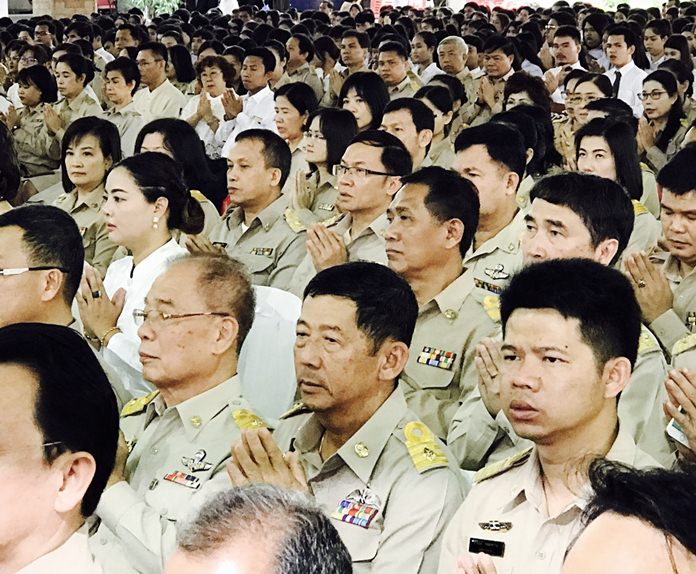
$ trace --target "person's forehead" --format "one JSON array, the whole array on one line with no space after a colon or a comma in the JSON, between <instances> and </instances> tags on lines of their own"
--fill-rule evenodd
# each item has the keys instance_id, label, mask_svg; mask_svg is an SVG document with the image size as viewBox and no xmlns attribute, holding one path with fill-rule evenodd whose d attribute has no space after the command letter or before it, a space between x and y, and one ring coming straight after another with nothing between
<instances>
[{"instance_id":1,"label":"person's forehead","mask_svg":"<svg viewBox=\"0 0 696 574\"><path fill-rule=\"evenodd\" d=\"M342 161L347 162L353 162L360 161L366 164L377 165L382 165L381 159L382 153L382 147L372 146L360 142L349 145L343 156Z\"/></svg>"},{"instance_id":2,"label":"person's forehead","mask_svg":"<svg viewBox=\"0 0 696 574\"><path fill-rule=\"evenodd\" d=\"M11 415L14 427L21 426L28 434L32 427L38 435L38 430L34 421L34 405L38 383L37 377L30 369L16 363L1 363L0 368L0 404L6 416ZM23 437L29 439L31 437Z\"/></svg>"},{"instance_id":3,"label":"person's forehead","mask_svg":"<svg viewBox=\"0 0 696 574\"><path fill-rule=\"evenodd\" d=\"M405 126L414 126L414 122L409 110L403 109L391 111L384 114L383 121L384 124L399 124Z\"/></svg>"},{"instance_id":4,"label":"person's forehead","mask_svg":"<svg viewBox=\"0 0 696 574\"><path fill-rule=\"evenodd\" d=\"M426 184L418 183L407 183L399 190L395 196L394 201L391 207L396 208L402 207L415 208L423 206L425 197L429 193L429 188Z\"/></svg>"},{"instance_id":5,"label":"person's forehead","mask_svg":"<svg viewBox=\"0 0 696 574\"><path fill-rule=\"evenodd\" d=\"M257 56L246 56L244 60L244 64L248 66L258 66L263 65L263 61L261 57Z\"/></svg>"},{"instance_id":6,"label":"person's forehead","mask_svg":"<svg viewBox=\"0 0 696 574\"><path fill-rule=\"evenodd\" d=\"M148 303L153 306L159 301L170 302L173 307L195 306L203 302L196 282L199 275L199 266L192 261L175 263L155 281L147 297Z\"/></svg>"},{"instance_id":7,"label":"person's forehead","mask_svg":"<svg viewBox=\"0 0 696 574\"><path fill-rule=\"evenodd\" d=\"M25 260L23 252L23 237L24 233L23 229L18 226L12 225L13 226L0 227L0 259L5 259L8 255L12 255L15 258L20 257Z\"/></svg>"},{"instance_id":8,"label":"person's forehead","mask_svg":"<svg viewBox=\"0 0 696 574\"><path fill-rule=\"evenodd\" d=\"M354 301L348 298L331 295L308 296L303 302L300 318L301 321L314 326L335 327L345 331L352 327L357 328L356 317L357 307Z\"/></svg>"},{"instance_id":9,"label":"person's forehead","mask_svg":"<svg viewBox=\"0 0 696 574\"><path fill-rule=\"evenodd\" d=\"M244 139L236 143L232 148L229 155L229 160L241 159L258 158L263 156L263 145L260 141L253 139Z\"/></svg>"},{"instance_id":10,"label":"person's forehead","mask_svg":"<svg viewBox=\"0 0 696 574\"><path fill-rule=\"evenodd\" d=\"M530 215L536 220L537 224L541 224L545 220L549 220L558 221L568 228L580 226L589 232L580 216L568 206L555 204L539 198L535 198L532 202L530 210Z\"/></svg>"}]
</instances>

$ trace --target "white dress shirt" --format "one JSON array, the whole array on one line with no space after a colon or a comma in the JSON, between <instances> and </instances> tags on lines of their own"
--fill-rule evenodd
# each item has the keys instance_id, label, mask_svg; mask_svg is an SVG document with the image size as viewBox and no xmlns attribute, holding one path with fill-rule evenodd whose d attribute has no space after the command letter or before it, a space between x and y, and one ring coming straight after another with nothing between
<instances>
[{"instance_id":1,"label":"white dress shirt","mask_svg":"<svg viewBox=\"0 0 696 574\"><path fill-rule=\"evenodd\" d=\"M108 63L116 59L115 58L115 57L104 48L102 47L96 50L95 49L95 54L99 55L104 61L106 63Z\"/></svg>"},{"instance_id":2,"label":"white dress shirt","mask_svg":"<svg viewBox=\"0 0 696 574\"><path fill-rule=\"evenodd\" d=\"M248 94L243 97L243 109L234 120L222 121L214 137L222 147L221 157L226 158L230 151L238 134L248 129L255 128L267 129L276 132L275 119L274 92L267 86L252 96Z\"/></svg>"},{"instance_id":3,"label":"white dress shirt","mask_svg":"<svg viewBox=\"0 0 696 574\"><path fill-rule=\"evenodd\" d=\"M428 66L419 75L419 76L424 85L429 83L431 79L437 75L444 74L444 72L439 68L435 62L433 62Z\"/></svg>"},{"instance_id":4,"label":"white dress shirt","mask_svg":"<svg viewBox=\"0 0 696 574\"><path fill-rule=\"evenodd\" d=\"M553 102L561 104L565 103L565 88L563 84L559 84L559 86L552 95L551 98ZM568 64L563 64L565 65L555 67L550 70L556 77ZM579 61L571 65L571 68L574 69L585 70L582 66Z\"/></svg>"},{"instance_id":5,"label":"white dress shirt","mask_svg":"<svg viewBox=\"0 0 696 574\"><path fill-rule=\"evenodd\" d=\"M135 94L133 100L145 123L148 123L153 120L163 118L179 118L182 110L189 98L186 96L168 80L166 80L152 92L148 87L138 90Z\"/></svg>"},{"instance_id":6,"label":"white dress shirt","mask_svg":"<svg viewBox=\"0 0 696 574\"><path fill-rule=\"evenodd\" d=\"M633 60L618 70L621 72L621 78L619 86L618 98L628 104L633 110L635 117L641 117L643 113L643 107L642 102L638 96L642 91L643 81L647 74L644 70L638 68ZM617 68L612 68L605 73L613 85L615 80Z\"/></svg>"},{"instance_id":7,"label":"white dress shirt","mask_svg":"<svg viewBox=\"0 0 696 574\"><path fill-rule=\"evenodd\" d=\"M543 78L543 71L538 65L534 64L528 60L524 59L521 65L521 70L529 74L530 76Z\"/></svg>"},{"instance_id":8,"label":"white dress shirt","mask_svg":"<svg viewBox=\"0 0 696 574\"><path fill-rule=\"evenodd\" d=\"M200 120L195 127L197 134L205 146L205 153L212 159L219 159L223 145L216 139L215 134L209 126L204 120ZM213 115L217 118L220 123L224 122L225 111L222 102L222 95L216 97L212 97L206 91L206 95L210 103ZM199 95L191 98L182 111L181 118L186 120L195 114L199 103Z\"/></svg>"}]
</instances>

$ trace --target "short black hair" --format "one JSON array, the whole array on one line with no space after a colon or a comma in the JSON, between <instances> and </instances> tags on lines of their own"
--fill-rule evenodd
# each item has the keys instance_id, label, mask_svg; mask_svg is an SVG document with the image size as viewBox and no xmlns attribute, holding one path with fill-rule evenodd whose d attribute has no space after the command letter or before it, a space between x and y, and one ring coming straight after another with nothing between
<instances>
[{"instance_id":1,"label":"short black hair","mask_svg":"<svg viewBox=\"0 0 696 574\"><path fill-rule=\"evenodd\" d=\"M628 47L637 47L639 41L638 37L634 34L632 30L626 26L622 25L613 25L615 26L610 26L605 29L605 34L608 36L622 36L624 40Z\"/></svg>"},{"instance_id":2,"label":"short black hair","mask_svg":"<svg viewBox=\"0 0 696 574\"><path fill-rule=\"evenodd\" d=\"M89 40L91 43L94 39L94 30L92 25L90 22L82 21L78 21L74 20L65 28L64 33L67 36L71 31L75 31L80 37Z\"/></svg>"},{"instance_id":3,"label":"short black hair","mask_svg":"<svg viewBox=\"0 0 696 574\"><path fill-rule=\"evenodd\" d=\"M303 82L290 82L279 87L275 92L274 98L276 102L279 96L285 97L301 116L307 113L311 113L315 111L319 105L314 90L307 84Z\"/></svg>"},{"instance_id":4,"label":"short black hair","mask_svg":"<svg viewBox=\"0 0 696 574\"><path fill-rule=\"evenodd\" d=\"M367 130L357 134L348 145L361 144L376 148L381 149L380 161L384 166L386 172L396 176L404 176L412 172L412 161L411 157L403 143L397 138L388 132L381 130Z\"/></svg>"},{"instance_id":5,"label":"short black hair","mask_svg":"<svg viewBox=\"0 0 696 574\"><path fill-rule=\"evenodd\" d=\"M107 377L96 356L87 343L77 332L69 327L38 323L21 323L0 328L0 364L15 364L30 371L38 381L34 407L34 420L44 443L57 443L44 448L44 458L50 464L63 453L84 451L92 455L96 463L95 474L81 502L81 513L85 518L94 512L114 466L119 433L119 417L116 399Z\"/></svg>"},{"instance_id":6,"label":"short black hair","mask_svg":"<svg viewBox=\"0 0 696 574\"><path fill-rule=\"evenodd\" d=\"M554 34L553 38L555 39L561 37L569 37L573 39L577 44L581 44L581 36L580 32L577 27L568 25L562 25L557 28Z\"/></svg>"},{"instance_id":7,"label":"short black hair","mask_svg":"<svg viewBox=\"0 0 696 574\"><path fill-rule=\"evenodd\" d=\"M342 105L343 101L351 90L355 91L356 95L364 100L370 110L372 118L371 128L379 128L385 107L390 100L389 91L383 79L377 74L373 72L355 72L346 79L341 88L338 98L338 106Z\"/></svg>"},{"instance_id":8,"label":"short black hair","mask_svg":"<svg viewBox=\"0 0 696 574\"><path fill-rule=\"evenodd\" d=\"M429 81L427 85L444 85L450 92L453 102L459 101L461 103L466 102L466 95L462 83L455 77L443 73L435 76Z\"/></svg>"},{"instance_id":9,"label":"short black hair","mask_svg":"<svg viewBox=\"0 0 696 574\"><path fill-rule=\"evenodd\" d=\"M320 272L310 281L304 291L303 300L309 297L332 296L348 299L356 305L356 322L358 329L364 333L372 343L372 352L376 353L383 343L389 339L410 345L418 313L418 305L412 289L404 279L386 266L371 262L351 262L345 264L331 267Z\"/></svg>"},{"instance_id":10,"label":"short black hair","mask_svg":"<svg viewBox=\"0 0 696 574\"><path fill-rule=\"evenodd\" d=\"M655 34L660 37L665 38L669 37L672 32L671 29L671 25L669 21L665 19L656 19L648 21L644 29L646 33L649 30L653 30Z\"/></svg>"},{"instance_id":11,"label":"short black hair","mask_svg":"<svg viewBox=\"0 0 696 574\"><path fill-rule=\"evenodd\" d=\"M307 62L311 62L313 60L315 52L314 44L308 35L301 33L295 33L290 37L298 41L298 47L300 54L307 54L306 58Z\"/></svg>"},{"instance_id":12,"label":"short black hair","mask_svg":"<svg viewBox=\"0 0 696 574\"><path fill-rule=\"evenodd\" d=\"M66 212L56 207L40 205L25 205L0 215L0 228L15 226L23 231L22 242L29 264L33 266L54 266L64 271L65 277L62 294L66 304L71 304L79 287L84 263L84 249L80 232L75 220Z\"/></svg>"},{"instance_id":13,"label":"short black hair","mask_svg":"<svg viewBox=\"0 0 696 574\"><path fill-rule=\"evenodd\" d=\"M464 224L464 232L459 247L463 259L471 246L478 226L480 205L477 192L471 183L454 172L437 166L428 166L401 178L402 185L424 185L428 187L428 191L424 199L424 204L430 214L440 222L445 222L452 219L459 219Z\"/></svg>"},{"instance_id":14,"label":"short black hair","mask_svg":"<svg viewBox=\"0 0 696 574\"><path fill-rule=\"evenodd\" d=\"M51 103L57 101L57 87L55 77L45 66L37 65L21 69L17 74L17 83L24 86L34 85L41 93L41 101Z\"/></svg>"},{"instance_id":15,"label":"short black hair","mask_svg":"<svg viewBox=\"0 0 696 574\"><path fill-rule=\"evenodd\" d=\"M696 143L692 142L683 147L657 174L657 183L672 194L679 195L683 195L687 193L696 191L696 169L693 168L696 164Z\"/></svg>"},{"instance_id":16,"label":"short black hair","mask_svg":"<svg viewBox=\"0 0 696 574\"><path fill-rule=\"evenodd\" d=\"M388 41L378 47L378 53L389 52L395 52L400 58L407 61L409 57L409 53L405 46L401 42L393 41Z\"/></svg>"},{"instance_id":17,"label":"short black hair","mask_svg":"<svg viewBox=\"0 0 696 574\"><path fill-rule=\"evenodd\" d=\"M388 113L403 110L408 110L417 132L425 130L434 130L434 115L431 109L425 103L414 97L403 97L390 101L386 106L384 110L383 116Z\"/></svg>"},{"instance_id":18,"label":"short black hair","mask_svg":"<svg viewBox=\"0 0 696 574\"><path fill-rule=\"evenodd\" d=\"M526 164L526 150L523 138L518 129L502 124L488 123L463 130L457 137L455 141L455 149L457 153L476 145L482 145L486 147L488 154L492 160L504 166L510 171L516 173L522 179L524 175Z\"/></svg>"},{"instance_id":19,"label":"short black hair","mask_svg":"<svg viewBox=\"0 0 696 574\"><path fill-rule=\"evenodd\" d=\"M255 47L247 50L245 54L245 59L249 57L261 58L265 73L270 73L276 68L276 59L272 51L265 47Z\"/></svg>"},{"instance_id":20,"label":"short black hair","mask_svg":"<svg viewBox=\"0 0 696 574\"><path fill-rule=\"evenodd\" d=\"M344 32L341 36L341 40L349 38L356 38L361 48L365 49L369 49L370 45L370 41L369 37L367 33L361 32L351 29Z\"/></svg>"},{"instance_id":21,"label":"short black hair","mask_svg":"<svg viewBox=\"0 0 696 574\"><path fill-rule=\"evenodd\" d=\"M125 83L135 82L135 84L131 94L135 93L139 86L141 78L140 72L137 63L132 59L124 57L117 57L105 65L104 73L105 77L108 72L118 72L123 76Z\"/></svg>"},{"instance_id":22,"label":"short black hair","mask_svg":"<svg viewBox=\"0 0 696 574\"><path fill-rule=\"evenodd\" d=\"M616 98L602 98L585 104L588 111L597 111L604 114L608 117L620 122L625 123L631 127L635 137L638 127L638 120L633 114L632 108L625 102Z\"/></svg>"},{"instance_id":23,"label":"short black hair","mask_svg":"<svg viewBox=\"0 0 696 574\"><path fill-rule=\"evenodd\" d=\"M503 332L512 313L517 309L552 309L567 319L578 319L582 340L591 348L599 371L612 358L623 357L629 360L631 365L635 364L641 330L641 311L629 280L619 271L587 259L559 259L532 264L525 267L514 276L500 297L500 307Z\"/></svg>"},{"instance_id":24,"label":"short black hair","mask_svg":"<svg viewBox=\"0 0 696 574\"><path fill-rule=\"evenodd\" d=\"M535 184L530 193L530 200L540 199L555 205L567 207L579 217L589 232L593 248L608 239L616 239L618 243L618 251L611 263L618 261L628 242L634 227L634 212L631 200L624 188L614 181L594 175L574 172L567 172L548 176L541 179Z\"/></svg>"},{"instance_id":25,"label":"short black hair","mask_svg":"<svg viewBox=\"0 0 696 574\"><path fill-rule=\"evenodd\" d=\"M169 54L167 49L165 45L160 42L147 42L141 43L138 47L138 52L146 51L150 51L154 55L165 62L167 62L169 58Z\"/></svg>"},{"instance_id":26,"label":"short black hair","mask_svg":"<svg viewBox=\"0 0 696 574\"><path fill-rule=\"evenodd\" d=\"M283 187L289 175L290 171L292 156L289 146L280 136L270 130L254 128L246 130L239 133L234 142L239 142L247 140L259 141L262 145L262 154L264 158L266 168L275 168L280 170L281 176L279 187Z\"/></svg>"},{"instance_id":27,"label":"short black hair","mask_svg":"<svg viewBox=\"0 0 696 574\"><path fill-rule=\"evenodd\" d=\"M589 469L589 479L593 495L583 513L583 523L588 524L606 512L611 512L625 517L634 517L660 531L670 538L676 539L692 554L696 554L696 531L693 527L693 517L696 512L696 496L693 486L696 482L696 466L692 464L675 470L659 468L639 469L621 463L601 458L593 461Z\"/></svg>"}]
</instances>

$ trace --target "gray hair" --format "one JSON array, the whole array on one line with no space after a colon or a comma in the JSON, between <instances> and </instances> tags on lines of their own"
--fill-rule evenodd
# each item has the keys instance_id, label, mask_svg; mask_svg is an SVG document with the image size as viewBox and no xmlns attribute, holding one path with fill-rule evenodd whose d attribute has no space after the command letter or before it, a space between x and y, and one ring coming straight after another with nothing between
<instances>
[{"instance_id":1,"label":"gray hair","mask_svg":"<svg viewBox=\"0 0 696 574\"><path fill-rule=\"evenodd\" d=\"M441 40L437 48L444 45L451 44L456 45L465 56L468 55L469 48L466 42L462 37L458 36L449 36Z\"/></svg>"},{"instance_id":2,"label":"gray hair","mask_svg":"<svg viewBox=\"0 0 696 574\"><path fill-rule=\"evenodd\" d=\"M338 533L327 516L311 501L300 493L264 484L259 484L235 488L219 493L205 504L197 515L178 532L178 544L180 549L195 556L209 556L223 547L250 540L261 541L272 559L274 574L352 574L351 558Z\"/></svg>"}]
</instances>

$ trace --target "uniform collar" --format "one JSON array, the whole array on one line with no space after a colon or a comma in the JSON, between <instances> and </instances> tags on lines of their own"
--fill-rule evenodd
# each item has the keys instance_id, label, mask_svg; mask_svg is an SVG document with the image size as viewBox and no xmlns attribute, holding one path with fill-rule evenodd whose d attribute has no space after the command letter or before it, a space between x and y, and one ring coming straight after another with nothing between
<instances>
[{"instance_id":1,"label":"uniform collar","mask_svg":"<svg viewBox=\"0 0 696 574\"><path fill-rule=\"evenodd\" d=\"M163 416L167 410L176 411L182 423L187 439L193 441L201 430L216 416L229 405L230 401L242 396L241 385L238 375L234 375L233 377L200 394L193 397L169 409L165 405L161 395L157 396L153 402L148 405L148 424L155 416Z\"/></svg>"},{"instance_id":2,"label":"uniform collar","mask_svg":"<svg viewBox=\"0 0 696 574\"><path fill-rule=\"evenodd\" d=\"M353 242L360 237L362 237L371 232L378 237L383 238L389 224L386 212L381 214L367 226L358 237L351 237L351 242ZM350 230L352 223L352 216L349 214L345 214L337 223L334 228L334 231L340 235L344 234Z\"/></svg>"},{"instance_id":3,"label":"uniform collar","mask_svg":"<svg viewBox=\"0 0 696 574\"><path fill-rule=\"evenodd\" d=\"M91 103L94 101L92 97L88 95L87 91L85 86L78 96L70 103L65 99L66 106L73 111L77 111L88 99Z\"/></svg>"},{"instance_id":4,"label":"uniform collar","mask_svg":"<svg viewBox=\"0 0 696 574\"><path fill-rule=\"evenodd\" d=\"M268 85L260 90L255 94L251 95L246 93L246 99L257 103L266 98L274 94Z\"/></svg>"},{"instance_id":5,"label":"uniform collar","mask_svg":"<svg viewBox=\"0 0 696 574\"><path fill-rule=\"evenodd\" d=\"M463 273L432 299L436 303L441 312L448 310L457 310L461 308L465 300L474 288L473 276L471 274Z\"/></svg>"},{"instance_id":6,"label":"uniform collar","mask_svg":"<svg viewBox=\"0 0 696 574\"><path fill-rule=\"evenodd\" d=\"M251 228L256 220L263 227L265 231L268 231L284 213L289 204L289 199L285 195L281 195L260 212L256 216L249 226ZM242 207L235 207L232 211L228 220L228 228L239 226L244 222L244 213Z\"/></svg>"},{"instance_id":7,"label":"uniform collar","mask_svg":"<svg viewBox=\"0 0 696 574\"><path fill-rule=\"evenodd\" d=\"M114 108L110 108L107 113L110 115L123 115L140 114L133 100L132 100L128 104L119 110L117 110Z\"/></svg>"},{"instance_id":8,"label":"uniform collar","mask_svg":"<svg viewBox=\"0 0 696 574\"><path fill-rule=\"evenodd\" d=\"M679 270L680 266L680 262L677 258L670 254L668 254L663 265L663 271L670 282L677 285L696 272L696 268L692 269L686 276L682 276Z\"/></svg>"},{"instance_id":9,"label":"uniform collar","mask_svg":"<svg viewBox=\"0 0 696 574\"><path fill-rule=\"evenodd\" d=\"M494 252L497 248L507 253L516 253L519 249L521 236L525 227L524 214L523 210L518 210L511 222L493 237L488 240L472 253L470 252L469 256L478 256Z\"/></svg>"},{"instance_id":10,"label":"uniform collar","mask_svg":"<svg viewBox=\"0 0 696 574\"><path fill-rule=\"evenodd\" d=\"M307 73L311 71L309 63L305 63L299 67L293 72L289 72L286 74L290 77L300 75Z\"/></svg>"},{"instance_id":11,"label":"uniform collar","mask_svg":"<svg viewBox=\"0 0 696 574\"><path fill-rule=\"evenodd\" d=\"M322 466L332 469L337 465L338 457L356 474L363 483L368 484L372 476L375 466L390 437L407 411L406 401L398 384L394 391L361 428L331 457ZM294 444L301 454L305 454L314 451L318 451L324 429L317 420L316 415L312 414L304 425L300 428L295 439ZM362 454L367 453L367 456L359 456L358 451Z\"/></svg>"},{"instance_id":12,"label":"uniform collar","mask_svg":"<svg viewBox=\"0 0 696 574\"><path fill-rule=\"evenodd\" d=\"M401 82L400 82L395 86L389 88L389 93L392 94L400 93L402 91L410 84L411 80L407 74Z\"/></svg>"},{"instance_id":13,"label":"uniform collar","mask_svg":"<svg viewBox=\"0 0 696 574\"><path fill-rule=\"evenodd\" d=\"M75 196L75 208L84 205L93 210L98 210L101 208L102 204L106 197L105 189L103 184L101 184L81 198L78 196L77 191L73 192Z\"/></svg>"}]
</instances>

